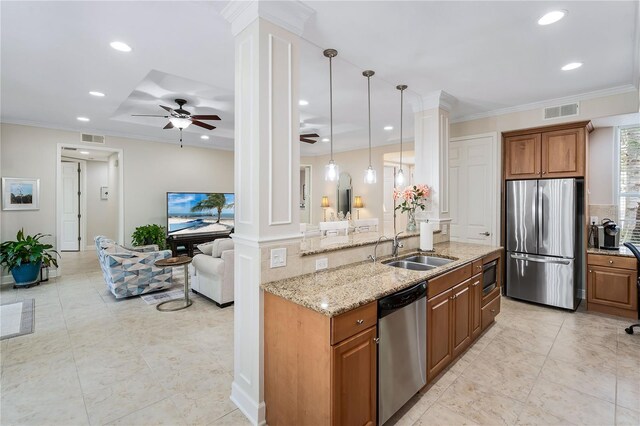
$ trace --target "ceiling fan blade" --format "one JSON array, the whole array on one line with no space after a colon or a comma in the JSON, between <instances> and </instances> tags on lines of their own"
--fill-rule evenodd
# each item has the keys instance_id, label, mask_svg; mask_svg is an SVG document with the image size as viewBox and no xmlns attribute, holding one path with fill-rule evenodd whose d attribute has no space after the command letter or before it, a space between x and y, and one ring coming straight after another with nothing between
<instances>
[{"instance_id":1,"label":"ceiling fan blade","mask_svg":"<svg viewBox=\"0 0 640 426\"><path fill-rule=\"evenodd\" d=\"M169 116L163 115L156 115L138 114L132 114L132 116L137 116L154 117L158 117L169 118Z\"/></svg>"},{"instance_id":2,"label":"ceiling fan blade","mask_svg":"<svg viewBox=\"0 0 640 426\"><path fill-rule=\"evenodd\" d=\"M169 122L170 123L166 123L168 124L164 126L163 129L172 129L174 127L173 123Z\"/></svg>"},{"instance_id":3,"label":"ceiling fan blade","mask_svg":"<svg viewBox=\"0 0 640 426\"><path fill-rule=\"evenodd\" d=\"M171 108L166 106L160 105L159 106L169 112L171 112L174 110Z\"/></svg>"},{"instance_id":4,"label":"ceiling fan blade","mask_svg":"<svg viewBox=\"0 0 640 426\"><path fill-rule=\"evenodd\" d=\"M304 138L301 137L300 140L301 142L310 143L308 144L313 144L317 142L316 140Z\"/></svg>"},{"instance_id":5,"label":"ceiling fan blade","mask_svg":"<svg viewBox=\"0 0 640 426\"><path fill-rule=\"evenodd\" d=\"M191 120L192 124L204 128L208 130L212 130L216 128L215 126L212 126L206 123L201 122L197 120Z\"/></svg>"},{"instance_id":6,"label":"ceiling fan blade","mask_svg":"<svg viewBox=\"0 0 640 426\"><path fill-rule=\"evenodd\" d=\"M310 133L308 134L301 134L300 137L304 137L309 138L314 137L312 138L319 137L319 135L315 133Z\"/></svg>"},{"instance_id":7,"label":"ceiling fan blade","mask_svg":"<svg viewBox=\"0 0 640 426\"><path fill-rule=\"evenodd\" d=\"M199 120L221 120L219 116L217 115L192 115L191 118Z\"/></svg>"}]
</instances>

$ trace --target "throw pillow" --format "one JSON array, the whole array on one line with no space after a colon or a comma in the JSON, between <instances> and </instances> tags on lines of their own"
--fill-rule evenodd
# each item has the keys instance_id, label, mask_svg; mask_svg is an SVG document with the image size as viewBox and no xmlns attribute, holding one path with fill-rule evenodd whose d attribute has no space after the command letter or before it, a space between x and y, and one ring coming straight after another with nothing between
<instances>
[{"instance_id":1,"label":"throw pillow","mask_svg":"<svg viewBox=\"0 0 640 426\"><path fill-rule=\"evenodd\" d=\"M215 241L211 242L210 242L199 244L197 246L198 250L200 250L203 254L207 255L211 255L213 251L213 246Z\"/></svg>"},{"instance_id":2,"label":"throw pillow","mask_svg":"<svg viewBox=\"0 0 640 426\"><path fill-rule=\"evenodd\" d=\"M223 251L230 250L234 250L234 241L230 238L222 238L214 241L213 244L212 257L218 258L221 257Z\"/></svg>"}]
</instances>

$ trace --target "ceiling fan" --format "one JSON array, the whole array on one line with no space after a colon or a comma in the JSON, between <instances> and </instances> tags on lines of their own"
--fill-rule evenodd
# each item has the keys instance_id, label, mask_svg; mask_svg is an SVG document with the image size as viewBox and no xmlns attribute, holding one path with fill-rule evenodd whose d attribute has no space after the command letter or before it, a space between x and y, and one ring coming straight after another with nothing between
<instances>
[{"instance_id":1,"label":"ceiling fan","mask_svg":"<svg viewBox=\"0 0 640 426\"><path fill-rule=\"evenodd\" d=\"M315 133L309 133L307 134L301 134L300 137L300 141L303 142L311 144L313 144L317 142L316 140L310 138L315 138L319 137L319 135Z\"/></svg>"},{"instance_id":2,"label":"ceiling fan","mask_svg":"<svg viewBox=\"0 0 640 426\"><path fill-rule=\"evenodd\" d=\"M169 115L158 115L138 114L134 114L131 116L159 117L168 118L169 122L162 129L170 129L177 127L180 131L180 136L181 148L182 146L182 130L187 128L191 124L210 130L216 129L216 127L199 120L220 120L219 115L191 115L191 113L182 107L188 102L183 99L175 99L176 104L178 104L178 108L174 109L170 107L162 105L158 105L169 113Z\"/></svg>"}]
</instances>

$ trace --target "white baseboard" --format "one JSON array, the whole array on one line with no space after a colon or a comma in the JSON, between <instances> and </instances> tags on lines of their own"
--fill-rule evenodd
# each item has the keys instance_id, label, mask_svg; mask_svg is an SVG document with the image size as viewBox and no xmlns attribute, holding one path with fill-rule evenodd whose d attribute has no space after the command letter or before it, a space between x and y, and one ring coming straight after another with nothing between
<instances>
[{"instance_id":1,"label":"white baseboard","mask_svg":"<svg viewBox=\"0 0 640 426\"><path fill-rule=\"evenodd\" d=\"M238 386L234 381L232 384L232 392L230 398L231 400L249 420L253 425L260 426L266 426L266 413L264 401L259 403L257 403Z\"/></svg>"},{"instance_id":2,"label":"white baseboard","mask_svg":"<svg viewBox=\"0 0 640 426\"><path fill-rule=\"evenodd\" d=\"M15 282L12 275L10 274L8 275L3 275L0 280L0 285L11 285L15 284ZM53 278L57 277L57 269L50 269L49 272L49 278Z\"/></svg>"}]
</instances>

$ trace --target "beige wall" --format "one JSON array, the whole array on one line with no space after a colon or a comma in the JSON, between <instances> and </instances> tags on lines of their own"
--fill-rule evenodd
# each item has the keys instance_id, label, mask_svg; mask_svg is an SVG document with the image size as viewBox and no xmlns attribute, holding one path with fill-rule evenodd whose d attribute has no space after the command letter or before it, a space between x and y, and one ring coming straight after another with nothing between
<instances>
[{"instance_id":1,"label":"beige wall","mask_svg":"<svg viewBox=\"0 0 640 426\"><path fill-rule=\"evenodd\" d=\"M618 203L614 198L613 190L614 186L615 128L611 127L596 128L590 135L589 142L589 204L613 205Z\"/></svg>"},{"instance_id":2,"label":"beige wall","mask_svg":"<svg viewBox=\"0 0 640 426\"><path fill-rule=\"evenodd\" d=\"M189 147L180 148L178 144L161 143L107 136L106 148L123 149L123 157L118 166L124 168L124 220L125 242L130 243L131 234L137 226L151 223L166 224L166 191L173 191L234 192L233 165L234 161L233 152ZM54 236L51 242L55 244L56 226L56 155L58 143L79 144L79 136L77 132L62 131L22 125L2 124L0 132L1 144L1 176L40 178L40 209L36 211L15 212L2 210L0 237L4 241L15 237L16 231L23 226L28 233L45 232ZM116 200L118 194L112 194Z\"/></svg>"},{"instance_id":3,"label":"beige wall","mask_svg":"<svg viewBox=\"0 0 640 426\"><path fill-rule=\"evenodd\" d=\"M91 245L96 235L116 236L118 231L117 214L112 213L118 210L111 207L117 204L117 200L111 193L106 201L101 198L101 186L108 186L109 178L109 166L108 162L102 161L86 161L86 189L84 194L86 202L86 239L85 244Z\"/></svg>"},{"instance_id":4,"label":"beige wall","mask_svg":"<svg viewBox=\"0 0 640 426\"><path fill-rule=\"evenodd\" d=\"M360 218L379 218L381 227L383 220L383 157L385 153L397 152L401 149L399 144L395 144L372 149L372 165L377 173L377 181L375 185L364 184L364 172L369 164L368 148L346 152L334 153L334 160L339 167L341 173L346 172L351 175L352 181L353 195L362 197L364 208L360 209ZM316 224L323 220L323 209L320 205L323 194L328 196L331 208L327 208L327 221L332 213L336 214L337 183L324 181L324 167L329 161L329 155L312 157L302 157L299 163L312 165L312 197L310 201L312 209L312 223ZM413 151L413 142L404 142L402 150Z\"/></svg>"}]
</instances>

